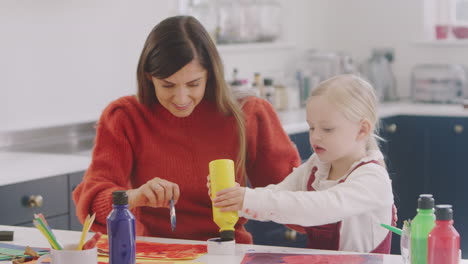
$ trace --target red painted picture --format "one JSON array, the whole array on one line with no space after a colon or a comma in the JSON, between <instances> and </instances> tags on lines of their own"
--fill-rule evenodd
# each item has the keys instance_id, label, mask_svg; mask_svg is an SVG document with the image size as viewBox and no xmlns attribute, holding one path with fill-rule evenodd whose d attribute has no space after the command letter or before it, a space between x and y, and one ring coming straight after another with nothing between
<instances>
[{"instance_id":1,"label":"red painted picture","mask_svg":"<svg viewBox=\"0 0 468 264\"><path fill-rule=\"evenodd\" d=\"M351 264L383 264L383 256L367 254L345 255L326 255L322 254L312 255L306 254L262 253L247 253L244 257L241 264L269 264L273 263L278 264L301 264L305 263L330 264L344 264L342 263Z\"/></svg>"},{"instance_id":2,"label":"red painted picture","mask_svg":"<svg viewBox=\"0 0 468 264\"><path fill-rule=\"evenodd\" d=\"M185 244L170 244L151 242L140 241L136 241L136 258L139 259L174 260L192 260L197 258L207 253L207 245ZM108 241L107 236L103 236L97 243L98 251L99 254L104 256L108 255Z\"/></svg>"}]
</instances>

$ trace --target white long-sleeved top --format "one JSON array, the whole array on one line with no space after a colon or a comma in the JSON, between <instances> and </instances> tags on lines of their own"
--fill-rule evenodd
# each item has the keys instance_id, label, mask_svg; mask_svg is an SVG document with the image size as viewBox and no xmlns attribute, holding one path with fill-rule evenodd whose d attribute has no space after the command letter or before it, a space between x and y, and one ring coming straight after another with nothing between
<instances>
[{"instance_id":1,"label":"white long-sleeved top","mask_svg":"<svg viewBox=\"0 0 468 264\"><path fill-rule=\"evenodd\" d=\"M342 221L340 232L339 250L345 251L370 252L378 246L388 234L388 230L381 227L379 223L391 224L393 216L392 212L393 196L390 178L385 168L374 163L365 164L352 171L358 164L372 160L379 160L384 159L380 151L373 150L368 152L366 157L354 163L344 176L337 180L327 180L331 164L320 161L315 153L303 164L297 168L280 183L275 185L269 185L263 188L246 189L243 206L240 216L261 221L272 221L283 224L294 224L304 226L317 226ZM317 191L307 191L307 185L312 169L317 166L316 178L311 186ZM345 183L338 182L347 176Z\"/></svg>"}]
</instances>

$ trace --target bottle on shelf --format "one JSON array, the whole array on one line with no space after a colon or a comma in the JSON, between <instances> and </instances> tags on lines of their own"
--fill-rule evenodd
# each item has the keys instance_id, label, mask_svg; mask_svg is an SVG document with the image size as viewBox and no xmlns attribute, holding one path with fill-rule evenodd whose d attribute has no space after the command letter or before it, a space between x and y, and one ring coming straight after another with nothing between
<instances>
[{"instance_id":1,"label":"bottle on shelf","mask_svg":"<svg viewBox=\"0 0 468 264\"><path fill-rule=\"evenodd\" d=\"M136 243L135 222L135 218L128 208L128 197L125 191L115 191L112 193L113 203L113 208L107 219L107 227L109 246L109 264L136 264Z\"/></svg>"},{"instance_id":2,"label":"bottle on shelf","mask_svg":"<svg viewBox=\"0 0 468 264\"><path fill-rule=\"evenodd\" d=\"M258 92L259 96L263 98L265 97L265 93L263 84L261 76L261 74L257 72L255 73L254 74L254 78L253 87L258 90Z\"/></svg>"},{"instance_id":3,"label":"bottle on shelf","mask_svg":"<svg viewBox=\"0 0 468 264\"><path fill-rule=\"evenodd\" d=\"M230 83L229 83L231 87L241 86L242 84L238 77L238 69L236 68L234 68L233 71L232 79Z\"/></svg>"},{"instance_id":4,"label":"bottle on shelf","mask_svg":"<svg viewBox=\"0 0 468 264\"><path fill-rule=\"evenodd\" d=\"M438 264L442 263L447 264L458 264L460 257L460 235L454 227L453 224L453 211L451 205L437 205L435 211L436 221L435 226L429 234L428 239L428 264Z\"/></svg>"},{"instance_id":5,"label":"bottle on shelf","mask_svg":"<svg viewBox=\"0 0 468 264\"><path fill-rule=\"evenodd\" d=\"M432 194L421 194L418 200L418 204L417 213L411 223L411 264L427 264L427 260L428 236L430 232L433 228L435 224L434 205L434 199Z\"/></svg>"},{"instance_id":6,"label":"bottle on shelf","mask_svg":"<svg viewBox=\"0 0 468 264\"><path fill-rule=\"evenodd\" d=\"M265 94L264 93L264 98L268 101L273 105L274 105L275 101L275 90L273 84L273 80L270 78L264 78L264 82L263 83Z\"/></svg>"},{"instance_id":7,"label":"bottle on shelf","mask_svg":"<svg viewBox=\"0 0 468 264\"><path fill-rule=\"evenodd\" d=\"M285 86L281 84L276 84L274 87L274 91L275 95L274 100L274 106L276 110L284 110L288 108L288 97L287 90Z\"/></svg>"}]
</instances>

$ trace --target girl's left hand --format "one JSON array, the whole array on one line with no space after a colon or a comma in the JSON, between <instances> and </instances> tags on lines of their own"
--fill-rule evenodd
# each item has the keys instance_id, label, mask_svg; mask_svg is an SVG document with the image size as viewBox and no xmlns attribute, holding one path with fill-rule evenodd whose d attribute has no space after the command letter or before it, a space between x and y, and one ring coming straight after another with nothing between
<instances>
[{"instance_id":1,"label":"girl's left hand","mask_svg":"<svg viewBox=\"0 0 468 264\"><path fill-rule=\"evenodd\" d=\"M215 199L213 201L215 207L219 207L221 212L236 211L242 210L245 192L245 187L241 187L237 182L235 187L227 188L218 192Z\"/></svg>"}]
</instances>

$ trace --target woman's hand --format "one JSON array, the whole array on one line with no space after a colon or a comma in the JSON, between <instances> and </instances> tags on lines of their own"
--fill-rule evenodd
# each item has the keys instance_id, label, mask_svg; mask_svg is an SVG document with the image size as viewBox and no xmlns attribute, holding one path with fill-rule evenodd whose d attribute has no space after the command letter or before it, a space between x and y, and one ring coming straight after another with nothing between
<instances>
[{"instance_id":1,"label":"woman's hand","mask_svg":"<svg viewBox=\"0 0 468 264\"><path fill-rule=\"evenodd\" d=\"M156 177L136 189L132 189L127 191L129 205L129 209L140 206L161 207L169 207L170 200L174 199L175 204L178 201L180 194L179 186L175 183Z\"/></svg>"},{"instance_id":2,"label":"woman's hand","mask_svg":"<svg viewBox=\"0 0 468 264\"><path fill-rule=\"evenodd\" d=\"M235 187L227 188L216 193L216 197L213 201L215 207L220 207L220 212L237 211L242 210L245 192L245 187L241 187L237 182Z\"/></svg>"}]
</instances>

